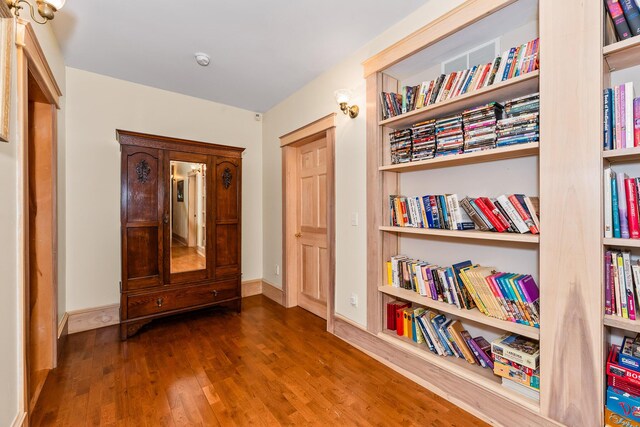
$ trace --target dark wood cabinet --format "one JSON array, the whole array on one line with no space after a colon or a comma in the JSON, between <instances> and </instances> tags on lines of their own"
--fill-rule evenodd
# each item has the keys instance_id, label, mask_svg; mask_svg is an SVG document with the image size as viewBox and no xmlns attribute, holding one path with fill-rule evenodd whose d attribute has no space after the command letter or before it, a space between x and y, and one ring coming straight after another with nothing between
<instances>
[{"instance_id":1,"label":"dark wood cabinet","mask_svg":"<svg viewBox=\"0 0 640 427\"><path fill-rule=\"evenodd\" d=\"M244 148L233 147L118 130L117 134L121 149L121 240L122 262L121 301L121 338L125 339L137 332L139 328L155 318L216 305L225 305L240 312L241 306L241 158Z\"/></svg>"}]
</instances>

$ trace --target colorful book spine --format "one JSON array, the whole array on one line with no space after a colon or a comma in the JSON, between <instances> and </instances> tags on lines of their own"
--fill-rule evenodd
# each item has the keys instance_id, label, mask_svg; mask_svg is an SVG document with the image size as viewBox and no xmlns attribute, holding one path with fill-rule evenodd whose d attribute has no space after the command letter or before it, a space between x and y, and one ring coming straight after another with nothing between
<instances>
[{"instance_id":1,"label":"colorful book spine","mask_svg":"<svg viewBox=\"0 0 640 427\"><path fill-rule=\"evenodd\" d=\"M611 190L612 210L613 238L620 238L621 236L620 218L618 205L619 206L617 179L616 173L612 171L610 179Z\"/></svg>"},{"instance_id":2,"label":"colorful book spine","mask_svg":"<svg viewBox=\"0 0 640 427\"><path fill-rule=\"evenodd\" d=\"M612 124L613 120L612 95L612 88L608 88L604 90L604 136L603 140L604 146L604 150L609 150L613 149L613 135Z\"/></svg>"},{"instance_id":3,"label":"colorful book spine","mask_svg":"<svg viewBox=\"0 0 640 427\"><path fill-rule=\"evenodd\" d=\"M626 196L625 180L627 177L626 173L618 172L617 175L618 199L618 208L620 220L620 238L629 238L628 215L626 199L627 195Z\"/></svg>"},{"instance_id":4,"label":"colorful book spine","mask_svg":"<svg viewBox=\"0 0 640 427\"><path fill-rule=\"evenodd\" d=\"M619 0L623 10L623 13L628 25L632 36L640 35L640 12L634 0Z\"/></svg>"},{"instance_id":5,"label":"colorful book spine","mask_svg":"<svg viewBox=\"0 0 640 427\"><path fill-rule=\"evenodd\" d=\"M634 147L640 146L640 98L635 98L633 102L634 125Z\"/></svg>"},{"instance_id":6,"label":"colorful book spine","mask_svg":"<svg viewBox=\"0 0 640 427\"><path fill-rule=\"evenodd\" d=\"M630 38L632 35L628 24L624 16L624 13L621 5L618 0L606 0L607 9L612 20L617 33L619 38L622 40Z\"/></svg>"},{"instance_id":7,"label":"colorful book spine","mask_svg":"<svg viewBox=\"0 0 640 427\"><path fill-rule=\"evenodd\" d=\"M624 112L625 132L626 148L630 148L634 147L634 86L633 82L628 82L623 85L625 94L624 99Z\"/></svg>"},{"instance_id":8,"label":"colorful book spine","mask_svg":"<svg viewBox=\"0 0 640 427\"><path fill-rule=\"evenodd\" d=\"M612 314L611 285L611 273L609 267L611 263L611 252L607 251L605 254L604 276L605 286L605 314L610 315Z\"/></svg>"}]
</instances>

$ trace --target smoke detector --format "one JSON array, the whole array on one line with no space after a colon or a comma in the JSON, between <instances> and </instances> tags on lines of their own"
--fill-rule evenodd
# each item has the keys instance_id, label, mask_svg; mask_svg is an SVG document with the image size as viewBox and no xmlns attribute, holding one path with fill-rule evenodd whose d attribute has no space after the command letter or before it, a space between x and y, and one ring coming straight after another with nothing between
<instances>
[{"instance_id":1,"label":"smoke detector","mask_svg":"<svg viewBox=\"0 0 640 427\"><path fill-rule=\"evenodd\" d=\"M195 58L197 63L201 66L205 67L209 65L210 61L210 56L205 53L199 52L195 54Z\"/></svg>"}]
</instances>

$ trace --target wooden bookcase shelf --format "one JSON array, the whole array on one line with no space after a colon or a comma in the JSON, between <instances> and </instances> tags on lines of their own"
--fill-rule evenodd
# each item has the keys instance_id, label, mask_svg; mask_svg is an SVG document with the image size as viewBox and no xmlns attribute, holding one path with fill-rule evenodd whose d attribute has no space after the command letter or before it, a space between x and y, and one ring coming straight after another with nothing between
<instances>
[{"instance_id":1,"label":"wooden bookcase shelf","mask_svg":"<svg viewBox=\"0 0 640 427\"><path fill-rule=\"evenodd\" d=\"M633 320L622 318L624 317L609 315L604 315L604 325L628 331L631 331L636 333L640 333L640 320Z\"/></svg>"},{"instance_id":2,"label":"wooden bookcase shelf","mask_svg":"<svg viewBox=\"0 0 640 427\"><path fill-rule=\"evenodd\" d=\"M632 148L621 149L611 150L607 150L603 151L603 159L607 160L611 163L620 162L618 163L627 162L640 161L640 147L634 147Z\"/></svg>"},{"instance_id":3,"label":"wooden bookcase shelf","mask_svg":"<svg viewBox=\"0 0 640 427\"><path fill-rule=\"evenodd\" d=\"M434 309L442 313L446 313L458 318L489 326L505 331L514 333L538 340L540 335L539 330L537 328L516 323L502 320L487 316L476 309L469 310L456 308L457 306L442 302L420 295L415 292L409 290L387 286L379 286L379 291L387 295Z\"/></svg>"},{"instance_id":4,"label":"wooden bookcase shelf","mask_svg":"<svg viewBox=\"0 0 640 427\"><path fill-rule=\"evenodd\" d=\"M509 159L538 155L539 151L539 142L529 143L474 152L455 155L444 156L426 160L399 164L387 165L379 167L379 171L398 172L408 172L474 164Z\"/></svg>"},{"instance_id":5,"label":"wooden bookcase shelf","mask_svg":"<svg viewBox=\"0 0 640 427\"><path fill-rule=\"evenodd\" d=\"M608 45L603 48L603 55L610 72L635 66L640 64L640 36L636 36L631 38Z\"/></svg>"},{"instance_id":6,"label":"wooden bookcase shelf","mask_svg":"<svg viewBox=\"0 0 640 427\"><path fill-rule=\"evenodd\" d=\"M474 230L466 230L462 231L458 230L428 229L408 227L384 226L379 226L380 231L404 234L409 234L458 239L484 240L489 241L515 242L520 243L535 244L539 244L539 235L510 233L503 232L503 233Z\"/></svg>"},{"instance_id":7,"label":"wooden bookcase shelf","mask_svg":"<svg viewBox=\"0 0 640 427\"><path fill-rule=\"evenodd\" d=\"M640 248L640 239L612 238L603 238L603 245L613 247L630 248Z\"/></svg>"},{"instance_id":8,"label":"wooden bookcase shelf","mask_svg":"<svg viewBox=\"0 0 640 427\"><path fill-rule=\"evenodd\" d=\"M514 98L536 92L538 91L539 83L539 71L534 71L484 88L419 109L414 110L409 112L380 121L379 125L396 129L400 129L408 127L415 123L425 120L437 118L445 116L449 114L460 113L466 109L471 108L494 101L502 101L506 99Z\"/></svg>"},{"instance_id":9,"label":"wooden bookcase shelf","mask_svg":"<svg viewBox=\"0 0 640 427\"><path fill-rule=\"evenodd\" d=\"M488 391L498 394L503 397L524 406L533 411L538 412L540 407L538 402L504 388L501 384L501 378L495 375L491 369L486 368L470 363L463 359L450 356L440 356L432 353L426 348L424 344L418 344L414 342L409 338L397 336L395 331L384 330L377 334L379 338L397 347L413 354L453 374L471 381L481 386Z\"/></svg>"}]
</instances>

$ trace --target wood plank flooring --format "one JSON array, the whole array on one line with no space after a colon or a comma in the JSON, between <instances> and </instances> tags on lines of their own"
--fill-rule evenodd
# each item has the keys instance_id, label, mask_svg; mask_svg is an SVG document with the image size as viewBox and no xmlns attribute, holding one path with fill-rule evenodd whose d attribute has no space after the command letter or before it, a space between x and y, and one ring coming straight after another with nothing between
<instances>
[{"instance_id":1,"label":"wood plank flooring","mask_svg":"<svg viewBox=\"0 0 640 427\"><path fill-rule=\"evenodd\" d=\"M31 419L31 426L77 426L92 425L115 426L268 426L275 425L406 426L413 425L447 427L454 426L487 426L483 422L414 383L325 331L325 321L299 308L286 309L263 296L259 295L243 299L243 313L215 310L155 321L125 343L119 340L116 326L70 335L64 344L62 364L48 378Z\"/></svg>"}]
</instances>

